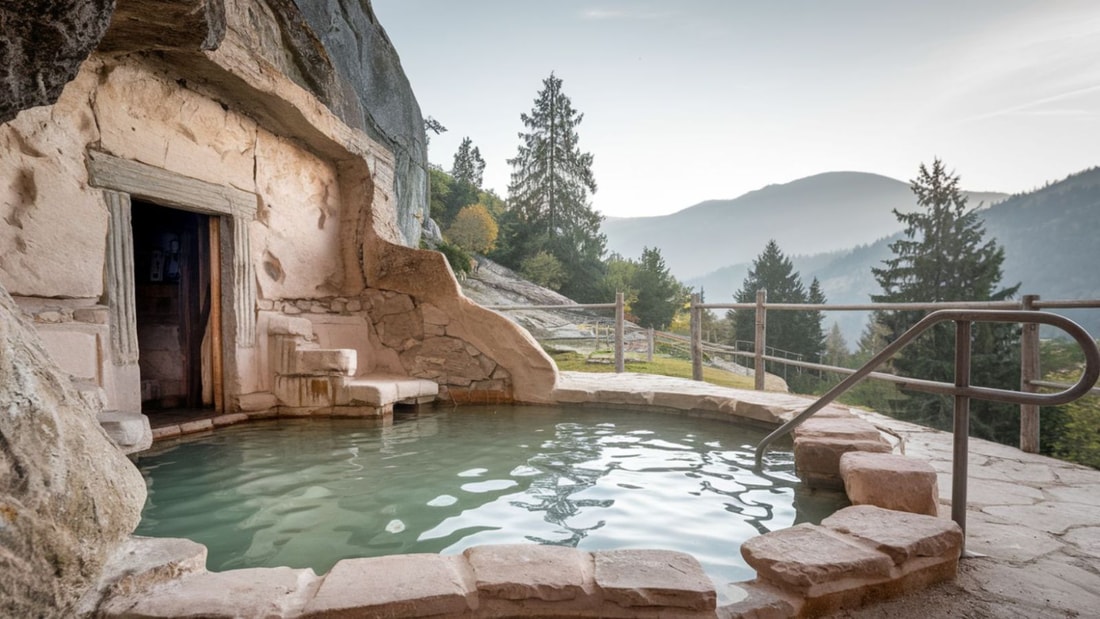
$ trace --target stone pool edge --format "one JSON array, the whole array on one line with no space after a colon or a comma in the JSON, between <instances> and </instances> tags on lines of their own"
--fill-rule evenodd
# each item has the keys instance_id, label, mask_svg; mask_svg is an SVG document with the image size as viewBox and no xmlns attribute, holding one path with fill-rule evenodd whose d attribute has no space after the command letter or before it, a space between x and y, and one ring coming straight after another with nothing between
<instances>
[{"instance_id":1,"label":"stone pool edge","mask_svg":"<svg viewBox=\"0 0 1100 619\"><path fill-rule=\"evenodd\" d=\"M848 470L859 470L848 495L853 504L816 525L804 524L748 539L741 553L758 574L755 580L727 584L726 595L735 601L718 607L716 589L693 557L683 553L657 550L587 551L534 545L476 546L459 555L401 555L340 561L326 575L318 576L311 569L255 568L215 573L205 571L206 547L190 541L133 537L114 557L95 591L84 599L80 613L99 617L252 616L277 617L490 617L513 616L582 617L777 617L816 616L916 591L956 576L963 534L953 522L936 516L898 511L907 503L876 506L877 494L866 490L878 475L896 485L898 456L890 453L905 446L837 405L823 411L826 422L796 438L796 466L805 479L806 472L798 463L799 441L814 444L811 475L819 486L849 487ZM560 404L647 408L704 417L776 425L808 406L809 400L788 394L737 390L679 379L645 375L595 375L563 371L553 397ZM159 439L275 415L259 413L229 415L187 424L154 435ZM887 459L864 458L858 467L846 466L844 452L888 454ZM930 490L920 482L908 486L921 500ZM901 466L927 475L918 462ZM931 496L936 497L933 472Z\"/></svg>"}]
</instances>

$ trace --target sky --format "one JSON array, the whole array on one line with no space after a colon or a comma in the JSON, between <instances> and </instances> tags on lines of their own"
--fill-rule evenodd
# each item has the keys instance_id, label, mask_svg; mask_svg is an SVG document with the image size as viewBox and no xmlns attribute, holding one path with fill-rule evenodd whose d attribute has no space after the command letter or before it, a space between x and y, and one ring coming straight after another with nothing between
<instances>
[{"instance_id":1,"label":"sky","mask_svg":"<svg viewBox=\"0 0 1100 619\"><path fill-rule=\"evenodd\" d=\"M607 217L666 215L709 199L728 199L765 186L830 171L864 171L909 181L920 165L938 157L959 175L965 190L1022 193L1100 163L1100 2L1093 0L928 0L917 2L870 0L588 0L372 0L376 14L394 44L423 113L441 122L449 131L430 139L429 160L449 171L459 142L468 135L486 160L485 185L505 198L522 123L550 72L563 80L562 90L584 116L578 129L580 149L594 155L593 171L598 187L591 205Z\"/></svg>"}]
</instances>

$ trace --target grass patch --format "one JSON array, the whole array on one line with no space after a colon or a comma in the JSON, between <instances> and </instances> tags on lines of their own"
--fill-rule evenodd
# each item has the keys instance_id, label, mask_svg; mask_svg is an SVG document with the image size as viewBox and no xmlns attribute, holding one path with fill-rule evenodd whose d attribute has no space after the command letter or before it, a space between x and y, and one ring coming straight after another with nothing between
<instances>
[{"instance_id":1,"label":"grass patch","mask_svg":"<svg viewBox=\"0 0 1100 619\"><path fill-rule=\"evenodd\" d=\"M652 374L692 379L692 365L690 360L654 356L653 362L627 360L626 372ZM574 351L549 353L561 371L577 371L595 373L614 373L614 363L588 363L585 356ZM739 375L713 367L703 367L704 382L727 387L752 390L754 386L754 378Z\"/></svg>"}]
</instances>

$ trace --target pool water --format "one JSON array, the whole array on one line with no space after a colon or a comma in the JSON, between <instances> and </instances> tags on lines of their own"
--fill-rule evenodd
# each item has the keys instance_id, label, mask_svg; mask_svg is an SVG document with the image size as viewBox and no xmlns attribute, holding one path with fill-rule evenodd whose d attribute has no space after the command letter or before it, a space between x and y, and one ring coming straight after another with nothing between
<instances>
[{"instance_id":1,"label":"pool water","mask_svg":"<svg viewBox=\"0 0 1100 619\"><path fill-rule=\"evenodd\" d=\"M457 553L472 545L499 543L537 543L573 546L581 549L660 548L691 552L718 583L745 580L755 575L741 559L739 544L749 537L804 521L816 522L844 504L843 495L797 492L790 453L769 451L772 480L752 473L752 450L765 433L745 426L657 413L587 408L503 407L464 407L451 412L431 412L395 419L392 426L366 420L310 419L275 420L230 427L155 450L137 460L150 489L137 535L190 538L209 548L208 570L284 566L327 572L339 559L419 552Z\"/></svg>"}]
</instances>

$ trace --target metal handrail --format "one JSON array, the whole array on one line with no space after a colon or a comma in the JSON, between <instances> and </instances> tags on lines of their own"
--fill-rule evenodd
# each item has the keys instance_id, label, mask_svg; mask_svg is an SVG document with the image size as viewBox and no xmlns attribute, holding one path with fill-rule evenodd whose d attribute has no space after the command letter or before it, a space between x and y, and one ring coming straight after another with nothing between
<instances>
[{"instance_id":1,"label":"metal handrail","mask_svg":"<svg viewBox=\"0 0 1100 619\"><path fill-rule=\"evenodd\" d=\"M821 397L810 406L764 438L755 451L755 469L761 470L764 453L773 441L789 432L869 375L880 365L933 325L948 321L956 322L955 384L919 379L902 379L897 381L905 389L955 396L952 507L952 519L962 528L965 543L965 523L969 417L969 402L971 398L1007 403L1052 406L1071 402L1090 392L1100 375L1100 349L1087 331L1075 322L1061 315L1029 310L938 310L927 315L852 374ZM1059 328L1074 338L1084 351L1085 369L1076 384L1060 392L1049 394L1040 394L970 385L970 362L971 356L970 335L972 322L1030 323L1045 324Z\"/></svg>"}]
</instances>

